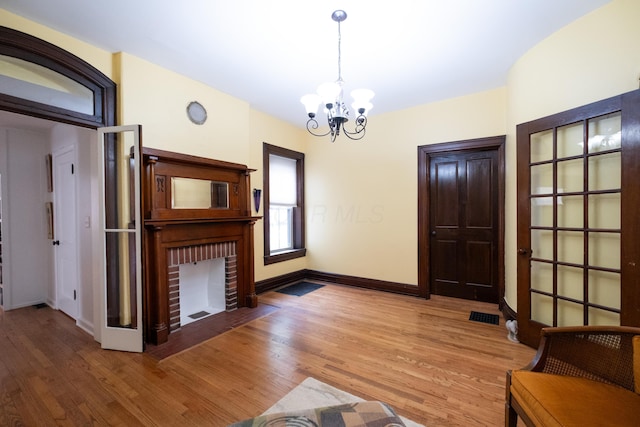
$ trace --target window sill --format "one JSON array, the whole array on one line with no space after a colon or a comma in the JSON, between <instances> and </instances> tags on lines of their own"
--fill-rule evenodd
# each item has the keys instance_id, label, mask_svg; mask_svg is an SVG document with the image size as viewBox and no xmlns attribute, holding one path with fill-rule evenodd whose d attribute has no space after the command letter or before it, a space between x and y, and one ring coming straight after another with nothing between
<instances>
[{"instance_id":1,"label":"window sill","mask_svg":"<svg viewBox=\"0 0 640 427\"><path fill-rule=\"evenodd\" d=\"M302 248L300 249L296 249L280 252L276 254L264 256L264 265L272 264L285 261L302 257L306 256L306 248Z\"/></svg>"}]
</instances>

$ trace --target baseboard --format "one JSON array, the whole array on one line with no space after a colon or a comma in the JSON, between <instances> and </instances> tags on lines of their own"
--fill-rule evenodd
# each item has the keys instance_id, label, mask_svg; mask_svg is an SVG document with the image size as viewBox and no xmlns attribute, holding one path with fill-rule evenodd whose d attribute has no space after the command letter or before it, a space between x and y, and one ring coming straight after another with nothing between
<instances>
[{"instance_id":1,"label":"baseboard","mask_svg":"<svg viewBox=\"0 0 640 427\"><path fill-rule=\"evenodd\" d=\"M77 326L84 331L89 334L89 335L94 336L94 332L93 323L80 318L79 317L76 321L76 326Z\"/></svg>"},{"instance_id":2,"label":"baseboard","mask_svg":"<svg viewBox=\"0 0 640 427\"><path fill-rule=\"evenodd\" d=\"M510 320L516 320L517 318L517 312L511 308L503 297L500 302L500 309L502 313L505 320L505 321Z\"/></svg>"},{"instance_id":3,"label":"baseboard","mask_svg":"<svg viewBox=\"0 0 640 427\"><path fill-rule=\"evenodd\" d=\"M289 273L271 278L255 282L255 288L256 294L260 294L283 286L301 281L306 280L306 270L301 270Z\"/></svg>"},{"instance_id":4,"label":"baseboard","mask_svg":"<svg viewBox=\"0 0 640 427\"><path fill-rule=\"evenodd\" d=\"M378 290L408 295L415 296L419 296L418 286L386 281L323 272L305 269L257 282L255 287L258 294L289 284L305 280L326 282L369 289L374 290Z\"/></svg>"}]
</instances>

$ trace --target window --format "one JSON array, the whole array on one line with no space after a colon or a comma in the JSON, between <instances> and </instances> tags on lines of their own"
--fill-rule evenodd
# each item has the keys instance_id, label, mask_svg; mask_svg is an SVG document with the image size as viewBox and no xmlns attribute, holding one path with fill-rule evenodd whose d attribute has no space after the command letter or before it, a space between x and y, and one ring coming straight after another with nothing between
<instances>
[{"instance_id":1,"label":"window","mask_svg":"<svg viewBox=\"0 0 640 427\"><path fill-rule=\"evenodd\" d=\"M305 256L304 211L304 155L305 154L264 143L263 146L264 194L264 265Z\"/></svg>"}]
</instances>

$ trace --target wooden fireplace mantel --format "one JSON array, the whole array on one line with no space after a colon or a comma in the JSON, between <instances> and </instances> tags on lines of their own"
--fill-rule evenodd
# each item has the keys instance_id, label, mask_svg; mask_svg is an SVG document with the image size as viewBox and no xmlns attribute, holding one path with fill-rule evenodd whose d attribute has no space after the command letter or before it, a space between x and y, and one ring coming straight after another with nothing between
<instances>
[{"instance_id":1,"label":"wooden fireplace mantel","mask_svg":"<svg viewBox=\"0 0 640 427\"><path fill-rule=\"evenodd\" d=\"M255 293L253 225L261 217L251 216L250 187L250 174L253 170L244 165L148 148L142 148L143 174L142 180L144 225L145 308L145 338L148 343L161 344L168 341L170 332L169 303L168 253L170 249L230 242L234 244L237 257L237 307L257 307L257 297ZM210 185L205 181L211 181L210 193L212 207L175 206L175 200L173 178L185 178L195 180L197 184Z\"/></svg>"}]
</instances>

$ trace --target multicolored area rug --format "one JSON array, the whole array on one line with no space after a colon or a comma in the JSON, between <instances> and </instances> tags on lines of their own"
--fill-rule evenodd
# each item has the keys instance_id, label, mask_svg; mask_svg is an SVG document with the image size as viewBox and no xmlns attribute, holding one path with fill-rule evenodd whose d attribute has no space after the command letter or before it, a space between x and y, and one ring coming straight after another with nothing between
<instances>
[{"instance_id":1,"label":"multicolored area rug","mask_svg":"<svg viewBox=\"0 0 640 427\"><path fill-rule=\"evenodd\" d=\"M348 403L364 402L364 399L358 397L317 380L311 377L308 377L291 391L262 414L264 415L271 414L280 412L295 411L311 408L323 407ZM422 425L402 417L400 417L407 427L424 427Z\"/></svg>"}]
</instances>

